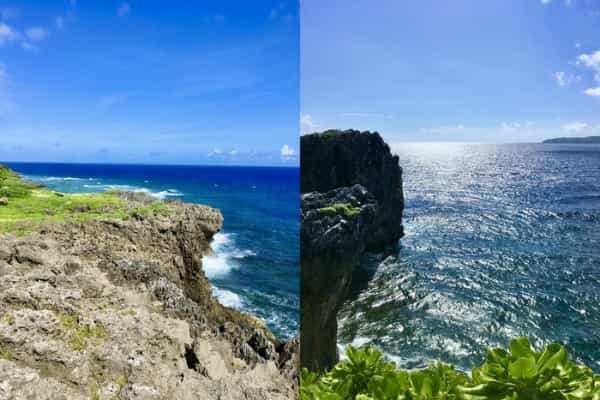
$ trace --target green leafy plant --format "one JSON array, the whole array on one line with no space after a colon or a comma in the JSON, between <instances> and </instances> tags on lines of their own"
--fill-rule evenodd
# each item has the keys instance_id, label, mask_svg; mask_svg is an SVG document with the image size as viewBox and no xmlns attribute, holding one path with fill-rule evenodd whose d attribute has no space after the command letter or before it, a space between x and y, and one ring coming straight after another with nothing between
<instances>
[{"instance_id":1,"label":"green leafy plant","mask_svg":"<svg viewBox=\"0 0 600 400\"><path fill-rule=\"evenodd\" d=\"M457 371L451 366L439 363L417 371L398 370L394 363L385 360L381 352L368 346L357 349L348 347L347 358L322 375L303 370L301 376L301 400L600 400L600 376L594 374L590 368L575 364L569 357L565 348L558 344L551 344L539 352L533 350L527 338L518 338L510 342L508 351L501 349L490 349L484 364L473 369L470 375Z\"/></svg>"},{"instance_id":2,"label":"green leafy plant","mask_svg":"<svg viewBox=\"0 0 600 400\"><path fill-rule=\"evenodd\" d=\"M489 351L486 362L480 367L473 369L471 382L461 388L462 398L469 400L487 399L496 400L522 399L541 400L584 399L600 400L600 386L598 386L598 377L593 375L592 371L587 367L575 364L569 357L565 347L555 343L548 345L543 351L535 352L526 338L520 338L510 341L509 351L497 348Z\"/></svg>"}]
</instances>

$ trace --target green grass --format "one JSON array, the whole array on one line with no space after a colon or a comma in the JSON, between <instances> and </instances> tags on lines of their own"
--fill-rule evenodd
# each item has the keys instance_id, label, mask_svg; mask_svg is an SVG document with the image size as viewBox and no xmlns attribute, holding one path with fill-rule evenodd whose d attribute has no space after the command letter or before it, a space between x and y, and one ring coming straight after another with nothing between
<instances>
[{"instance_id":1,"label":"green grass","mask_svg":"<svg viewBox=\"0 0 600 400\"><path fill-rule=\"evenodd\" d=\"M94 219L114 218L123 219L153 213L165 215L169 212L169 207L164 203L157 201L149 205L135 205L122 199L114 192L110 192L94 194L61 194L25 181L4 166L0 165L0 233L13 233L19 235L27 234L38 229L42 223L51 221L58 222L82 222ZM8 203L2 206L3 201Z\"/></svg>"},{"instance_id":2,"label":"green grass","mask_svg":"<svg viewBox=\"0 0 600 400\"><path fill-rule=\"evenodd\" d=\"M508 350L498 348L490 349L483 364L472 369L470 374L457 371L451 366L438 363L421 370L403 370L396 367L395 363L385 360L381 352L369 346L358 349L349 347L347 351L348 359L339 363L330 370L320 375L303 370L301 376L301 400L600 400L600 375L595 375L591 369L572 360L564 346L553 343L538 351L534 350L526 338L518 338L510 341Z\"/></svg>"},{"instance_id":3,"label":"green grass","mask_svg":"<svg viewBox=\"0 0 600 400\"><path fill-rule=\"evenodd\" d=\"M338 214L340 213L347 217L351 217L360 213L360 207L355 207L349 203L336 203L327 207L319 208L318 211L322 213L329 214Z\"/></svg>"}]
</instances>

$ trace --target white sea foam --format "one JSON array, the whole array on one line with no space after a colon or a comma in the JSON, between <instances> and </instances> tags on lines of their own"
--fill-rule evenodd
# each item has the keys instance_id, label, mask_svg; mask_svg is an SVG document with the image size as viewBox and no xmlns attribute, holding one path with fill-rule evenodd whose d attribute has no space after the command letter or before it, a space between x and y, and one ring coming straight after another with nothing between
<instances>
[{"instance_id":1,"label":"white sea foam","mask_svg":"<svg viewBox=\"0 0 600 400\"><path fill-rule=\"evenodd\" d=\"M203 257L203 268L208 278L222 277L228 273L233 269L237 267L236 259L241 259L247 257L256 255L256 253L250 250L237 248L233 239L233 235L226 233L218 233L215 234L211 243L213 254L209 255Z\"/></svg>"},{"instance_id":2,"label":"white sea foam","mask_svg":"<svg viewBox=\"0 0 600 400\"><path fill-rule=\"evenodd\" d=\"M84 180L83 178L73 177L66 177L46 176L24 176L26 179L36 181L43 182L64 181L80 181Z\"/></svg>"},{"instance_id":3,"label":"white sea foam","mask_svg":"<svg viewBox=\"0 0 600 400\"><path fill-rule=\"evenodd\" d=\"M115 184L109 184L96 183L92 184L84 184L83 187L90 189L101 190L105 191L114 190L119 190L137 192L145 193L160 200L163 200L169 197L179 197L184 195L183 193L175 189L170 189L159 191L153 191L147 188L129 185Z\"/></svg>"},{"instance_id":4,"label":"white sea foam","mask_svg":"<svg viewBox=\"0 0 600 400\"><path fill-rule=\"evenodd\" d=\"M242 299L239 295L235 293L225 289L221 289L217 287L213 286L212 289L214 297L223 305L229 307L240 310L244 307L244 303Z\"/></svg>"}]
</instances>

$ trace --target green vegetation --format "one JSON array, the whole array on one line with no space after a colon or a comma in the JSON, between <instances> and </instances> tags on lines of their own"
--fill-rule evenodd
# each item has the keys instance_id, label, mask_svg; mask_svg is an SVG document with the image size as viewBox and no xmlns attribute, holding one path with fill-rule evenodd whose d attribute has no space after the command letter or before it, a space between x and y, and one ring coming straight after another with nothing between
<instances>
[{"instance_id":1,"label":"green vegetation","mask_svg":"<svg viewBox=\"0 0 600 400\"><path fill-rule=\"evenodd\" d=\"M13 355L11 351L0 346L0 359L8 360L9 361L13 359Z\"/></svg>"},{"instance_id":2,"label":"green vegetation","mask_svg":"<svg viewBox=\"0 0 600 400\"><path fill-rule=\"evenodd\" d=\"M348 359L341 362L332 369L320 376L303 369L301 377L301 400L600 400L600 375L594 375L590 368L575 364L569 357L565 348L558 344L550 344L541 351L534 351L526 337L510 341L509 352L498 348L489 350L484 364L473 369L470 375L457 371L453 367L439 363L422 370L412 371L397 369L394 363L385 361L380 352L368 346L358 349L348 348Z\"/></svg>"},{"instance_id":3,"label":"green vegetation","mask_svg":"<svg viewBox=\"0 0 600 400\"><path fill-rule=\"evenodd\" d=\"M4 166L0 165L0 233L5 232L21 235L34 231L44 222L48 221L67 222L81 222L92 219L113 218L124 219L154 213L163 215L169 213L169 207L164 203L157 201L148 205L139 206L126 201L115 192L110 192L94 194L64 194L52 191L24 180Z\"/></svg>"},{"instance_id":4,"label":"green vegetation","mask_svg":"<svg viewBox=\"0 0 600 400\"><path fill-rule=\"evenodd\" d=\"M321 135L324 139L329 139L340 133L340 131L338 130L329 130L322 132Z\"/></svg>"},{"instance_id":5,"label":"green vegetation","mask_svg":"<svg viewBox=\"0 0 600 400\"><path fill-rule=\"evenodd\" d=\"M98 388L96 385L92 385L94 386L90 387L90 400L100 400L100 396L98 392Z\"/></svg>"},{"instance_id":6,"label":"green vegetation","mask_svg":"<svg viewBox=\"0 0 600 400\"><path fill-rule=\"evenodd\" d=\"M68 343L72 350L77 351L81 351L87 348L88 342L94 339L96 343L100 343L108 337L108 333L101 325L97 324L92 326L86 325L80 325L77 316L60 314L59 319L62 329L64 330L69 334Z\"/></svg>"},{"instance_id":7,"label":"green vegetation","mask_svg":"<svg viewBox=\"0 0 600 400\"><path fill-rule=\"evenodd\" d=\"M356 207L349 203L336 203L327 207L319 208L318 211L322 213L329 214L337 214L341 213L346 217L351 217L355 215L360 213L360 208Z\"/></svg>"}]
</instances>

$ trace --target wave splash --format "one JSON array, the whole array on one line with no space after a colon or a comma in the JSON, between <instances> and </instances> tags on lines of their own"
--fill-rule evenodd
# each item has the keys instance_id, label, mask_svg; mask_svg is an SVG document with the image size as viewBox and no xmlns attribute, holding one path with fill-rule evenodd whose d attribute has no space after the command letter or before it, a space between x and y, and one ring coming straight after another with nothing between
<instances>
[{"instance_id":1,"label":"wave splash","mask_svg":"<svg viewBox=\"0 0 600 400\"><path fill-rule=\"evenodd\" d=\"M214 253L203 257L203 267L206 274L209 279L220 278L227 274L238 266L235 260L257 255L256 253L250 250L237 248L233 239L233 234L227 233L218 233L215 234L211 243L211 247Z\"/></svg>"}]
</instances>

